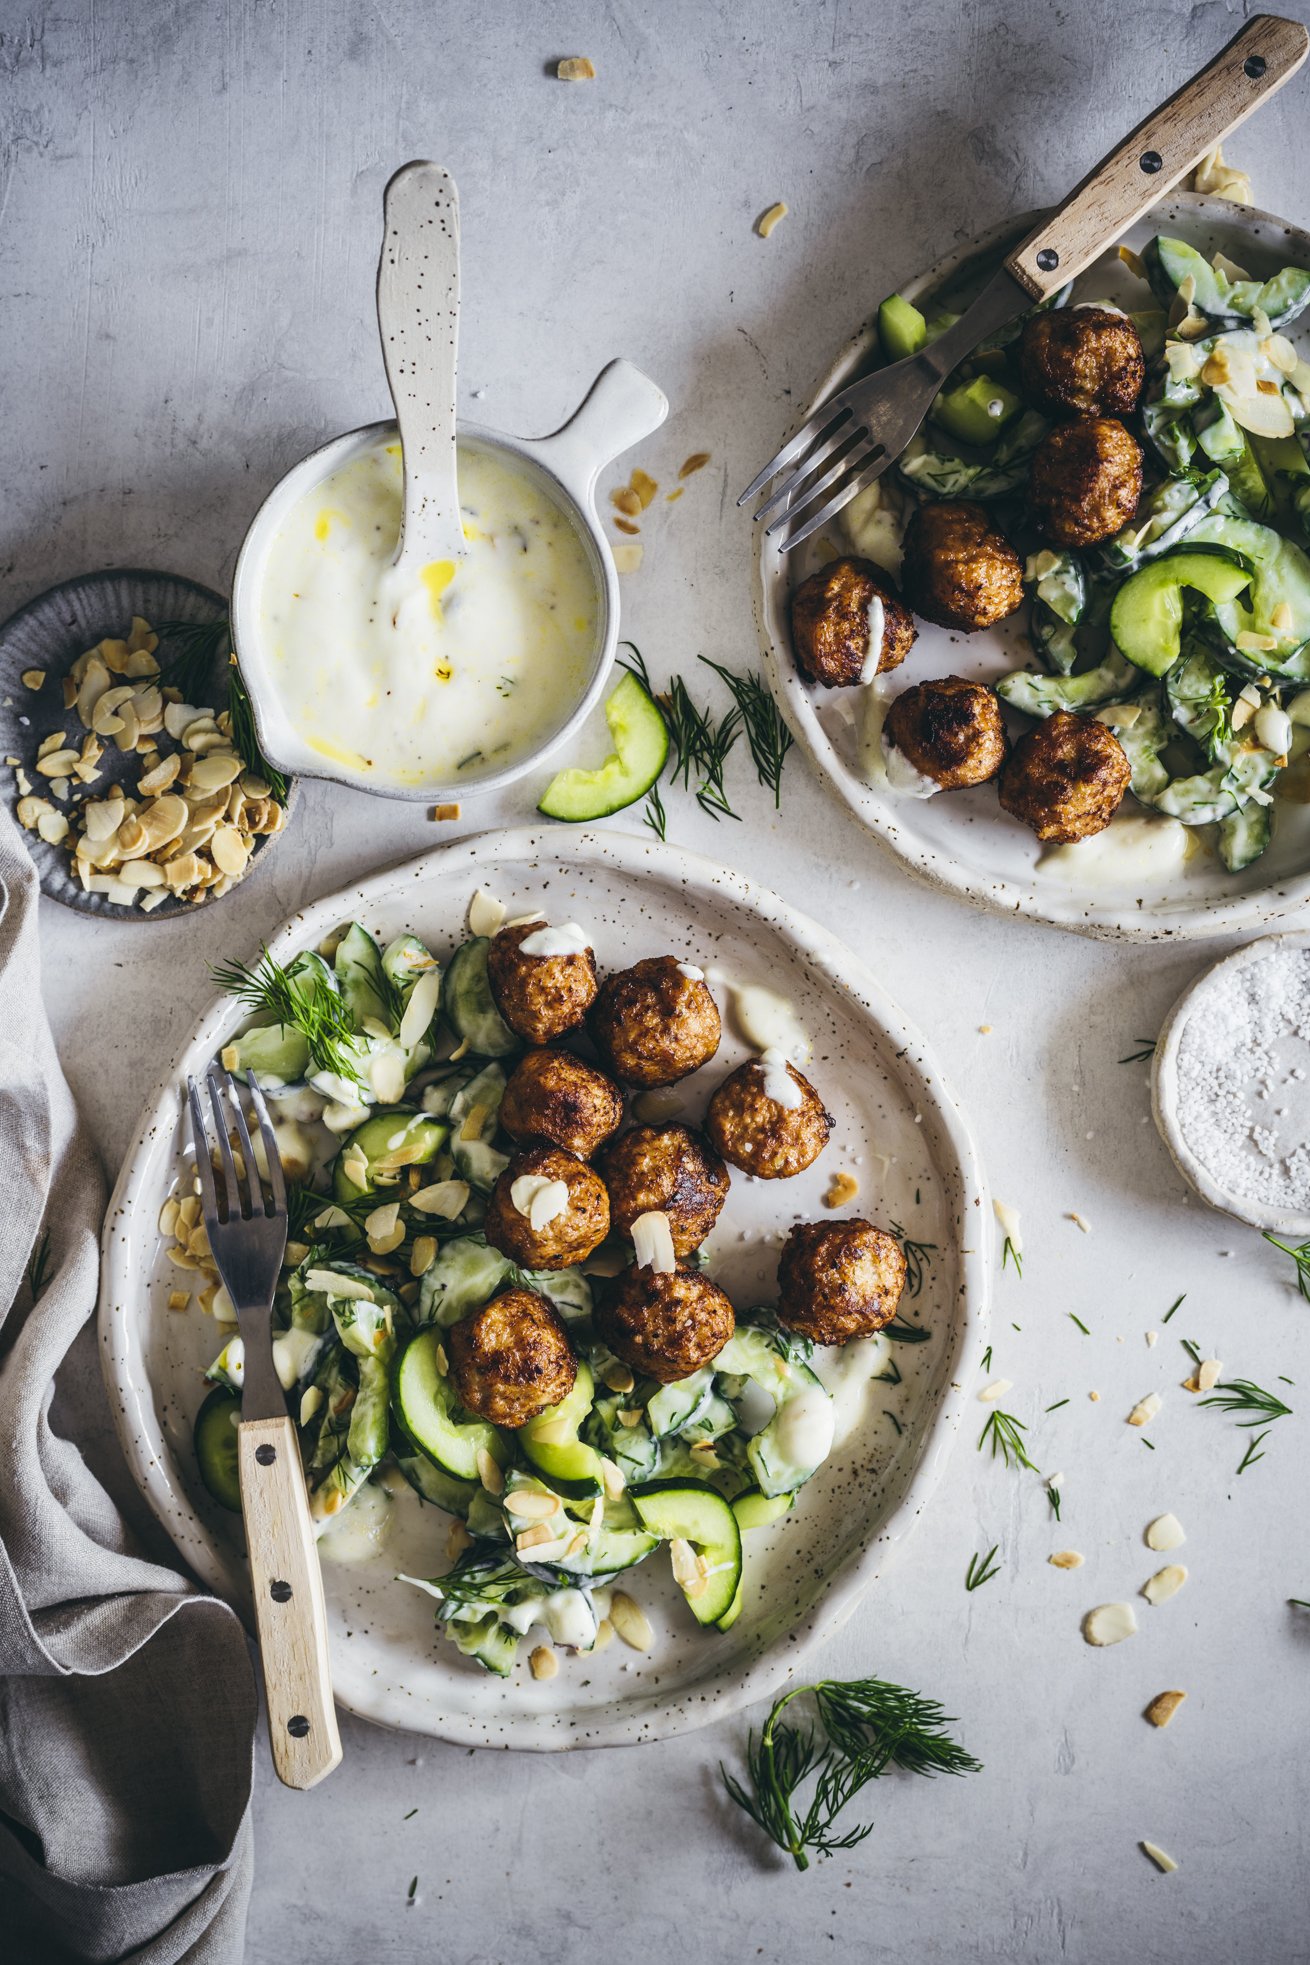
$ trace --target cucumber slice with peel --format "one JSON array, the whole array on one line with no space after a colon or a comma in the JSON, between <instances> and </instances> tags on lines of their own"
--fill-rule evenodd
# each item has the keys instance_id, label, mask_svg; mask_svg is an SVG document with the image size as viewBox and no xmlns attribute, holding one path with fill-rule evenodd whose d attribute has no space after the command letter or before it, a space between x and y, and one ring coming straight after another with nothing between
<instances>
[{"instance_id":1,"label":"cucumber slice with peel","mask_svg":"<svg viewBox=\"0 0 1310 1965\"><path fill-rule=\"evenodd\" d=\"M527 1422L518 1432L518 1440L527 1459L558 1492L576 1495L596 1492L602 1485L601 1455L579 1438L579 1429L590 1411L595 1389L592 1372L585 1360L578 1360L574 1385L564 1399Z\"/></svg>"},{"instance_id":2,"label":"cucumber slice with peel","mask_svg":"<svg viewBox=\"0 0 1310 1965\"><path fill-rule=\"evenodd\" d=\"M464 1482L477 1482L479 1478L478 1454L484 1450L499 1467L507 1464L510 1452L497 1428L484 1421L463 1417L453 1389L439 1368L440 1331L430 1327L417 1334L404 1348L394 1369L391 1392L392 1404L406 1436L442 1471Z\"/></svg>"},{"instance_id":3,"label":"cucumber slice with peel","mask_svg":"<svg viewBox=\"0 0 1310 1965\"><path fill-rule=\"evenodd\" d=\"M384 1200L389 1193L400 1198L399 1178L407 1168L426 1165L436 1158L450 1134L448 1125L410 1107L393 1107L372 1114L345 1139L333 1167L333 1191L337 1203L352 1204L375 1195Z\"/></svg>"},{"instance_id":4,"label":"cucumber slice with peel","mask_svg":"<svg viewBox=\"0 0 1310 1965\"><path fill-rule=\"evenodd\" d=\"M238 1474L237 1429L241 1407L241 1398L224 1386L216 1385L207 1395L198 1412L194 1427L194 1445L201 1478L209 1493L224 1508L240 1513L241 1504Z\"/></svg>"},{"instance_id":5,"label":"cucumber slice with peel","mask_svg":"<svg viewBox=\"0 0 1310 1965\"><path fill-rule=\"evenodd\" d=\"M1115 597L1109 618L1112 640L1127 660L1151 676L1163 677L1180 655L1185 591L1197 591L1215 605L1232 602L1251 585L1251 568L1245 560L1198 545L1195 549L1184 548L1148 563L1124 582Z\"/></svg>"},{"instance_id":6,"label":"cucumber slice with peel","mask_svg":"<svg viewBox=\"0 0 1310 1965\"><path fill-rule=\"evenodd\" d=\"M490 941L485 937L474 937L463 943L456 952L443 976L440 1008L456 1038L467 1043L470 1051L481 1058L506 1057L521 1048L520 1041L501 1016L492 996L487 970Z\"/></svg>"},{"instance_id":7,"label":"cucumber slice with peel","mask_svg":"<svg viewBox=\"0 0 1310 1965\"><path fill-rule=\"evenodd\" d=\"M645 796L657 781L667 761L669 746L668 730L658 705L635 675L628 672L605 701L604 712L615 749L597 769L574 767L558 773L546 788L537 808L546 816L569 822L591 821L615 813Z\"/></svg>"},{"instance_id":8,"label":"cucumber slice with peel","mask_svg":"<svg viewBox=\"0 0 1310 1965\"><path fill-rule=\"evenodd\" d=\"M794 1491L766 1497L759 1488L750 1488L734 1498L731 1505L741 1531L745 1533L753 1529L770 1526L784 1516L790 1509L796 1499ZM719 1631L726 1631L736 1622L742 1608L744 1595L743 1581L739 1580L733 1599L728 1608L716 1621Z\"/></svg>"},{"instance_id":9,"label":"cucumber slice with peel","mask_svg":"<svg viewBox=\"0 0 1310 1965\"><path fill-rule=\"evenodd\" d=\"M712 1488L694 1480L668 1480L628 1490L628 1497L644 1527L673 1545L674 1574L695 1618L703 1626L713 1626L731 1609L741 1578L741 1534L737 1519L730 1504Z\"/></svg>"}]
</instances>

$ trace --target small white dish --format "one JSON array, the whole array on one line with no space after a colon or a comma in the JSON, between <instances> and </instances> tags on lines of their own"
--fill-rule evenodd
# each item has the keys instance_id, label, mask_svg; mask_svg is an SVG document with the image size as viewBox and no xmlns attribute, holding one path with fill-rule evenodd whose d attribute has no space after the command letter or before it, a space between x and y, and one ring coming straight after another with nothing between
<instances>
[{"instance_id":1,"label":"small white dish","mask_svg":"<svg viewBox=\"0 0 1310 1965\"><path fill-rule=\"evenodd\" d=\"M234 576L231 618L235 649L251 700L264 754L285 771L308 777L323 777L384 796L430 803L498 790L528 772L579 728L601 695L617 651L620 612L618 578L611 550L596 510L595 487L602 468L661 424L669 406L663 392L632 364L620 358L603 369L579 409L556 433L540 439L522 439L461 422L457 432L460 446L500 452L511 465L538 478L545 493L570 522L581 541L596 587L598 601L595 636L581 693L559 703L557 721L511 763L466 769L453 780L433 780L403 787L379 782L328 762L299 732L277 689L261 617L261 597L271 549L291 509L333 473L378 444L398 441L397 424L385 421L347 432L315 450L283 477L264 500L243 541Z\"/></svg>"},{"instance_id":2,"label":"small white dish","mask_svg":"<svg viewBox=\"0 0 1310 1965\"><path fill-rule=\"evenodd\" d=\"M1299 1134L1298 1147L1310 1140L1310 932L1262 937L1215 963L1190 984L1168 1014L1156 1044L1151 1077L1155 1123L1179 1171L1207 1204L1253 1227L1310 1239L1310 1209L1274 1197L1281 1159L1259 1147L1254 1134ZM1282 987L1289 979L1291 962L1303 966L1308 993L1304 1020ZM1204 1083L1213 1101L1208 1138L1196 1111L1197 1087ZM1306 1185L1310 1189L1310 1154L1307 1150ZM1275 1123L1291 1116L1291 1127Z\"/></svg>"}]
</instances>

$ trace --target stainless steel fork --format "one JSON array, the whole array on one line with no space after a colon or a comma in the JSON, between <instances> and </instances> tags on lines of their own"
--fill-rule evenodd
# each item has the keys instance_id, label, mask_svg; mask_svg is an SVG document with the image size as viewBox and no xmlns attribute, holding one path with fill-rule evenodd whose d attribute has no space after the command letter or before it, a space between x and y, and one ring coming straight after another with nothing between
<instances>
[{"instance_id":1,"label":"stainless steel fork","mask_svg":"<svg viewBox=\"0 0 1310 1965\"><path fill-rule=\"evenodd\" d=\"M332 1696L323 1587L296 1431L276 1370L273 1356L272 1307L287 1240L286 1188L275 1135L263 1093L251 1073L248 1090L266 1160L270 1196L265 1196L250 1130L237 1086L222 1065L211 1064L204 1079L213 1121L211 1136L198 1083L188 1078L188 1100L204 1222L217 1271L235 1307L243 1350L241 1417L238 1427L238 1470L274 1765L280 1779L291 1788L308 1789L339 1764L342 1754Z\"/></svg>"},{"instance_id":2,"label":"stainless steel fork","mask_svg":"<svg viewBox=\"0 0 1310 1965\"><path fill-rule=\"evenodd\" d=\"M917 430L948 373L997 329L1057 290L1080 272L1300 67L1310 46L1306 28L1299 22L1261 15L1250 20L1216 58L1148 117L1013 251L957 323L921 351L858 380L820 406L762 469L736 502L743 506L775 478L775 489L754 514L755 520L776 513L765 529L770 536L787 527L779 548L787 553L810 537L897 460Z\"/></svg>"}]
</instances>

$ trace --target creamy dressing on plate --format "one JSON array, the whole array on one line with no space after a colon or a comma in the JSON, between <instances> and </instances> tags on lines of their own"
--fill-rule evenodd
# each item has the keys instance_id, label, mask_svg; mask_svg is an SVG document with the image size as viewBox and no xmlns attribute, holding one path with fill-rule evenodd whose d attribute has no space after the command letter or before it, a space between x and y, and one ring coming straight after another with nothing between
<instances>
[{"instance_id":1,"label":"creamy dressing on plate","mask_svg":"<svg viewBox=\"0 0 1310 1965\"><path fill-rule=\"evenodd\" d=\"M1056 874L1081 883L1112 885L1134 880L1161 880L1181 873L1192 850L1191 830L1172 818L1156 817L1118 817L1100 833L1074 843L1045 847L1036 861L1041 874Z\"/></svg>"},{"instance_id":2,"label":"creamy dressing on plate","mask_svg":"<svg viewBox=\"0 0 1310 1965\"><path fill-rule=\"evenodd\" d=\"M272 682L301 739L318 755L362 782L402 787L442 782L514 762L560 724L585 691L598 634L600 599L581 537L536 475L498 452L475 445L458 447L459 490L466 550L462 560L432 562L409 584L391 566L400 532L404 482L400 443L380 442L328 475L294 506L271 542L258 605Z\"/></svg>"}]
</instances>

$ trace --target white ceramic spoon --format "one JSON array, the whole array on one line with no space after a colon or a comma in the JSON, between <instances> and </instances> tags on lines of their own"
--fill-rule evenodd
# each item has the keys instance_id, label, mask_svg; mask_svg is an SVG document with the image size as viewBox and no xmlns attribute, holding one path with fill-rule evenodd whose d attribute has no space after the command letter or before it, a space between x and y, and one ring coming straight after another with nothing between
<instances>
[{"instance_id":1,"label":"white ceramic spoon","mask_svg":"<svg viewBox=\"0 0 1310 1965\"><path fill-rule=\"evenodd\" d=\"M458 562L465 550L458 495L456 457L456 374L459 298L459 218L457 189L451 175L438 165L421 160L408 163L394 174L384 192L384 235L377 279L377 308L385 367L401 436L404 467L404 504L401 534L394 566L397 592L418 586L423 568L434 562Z\"/></svg>"}]
</instances>

